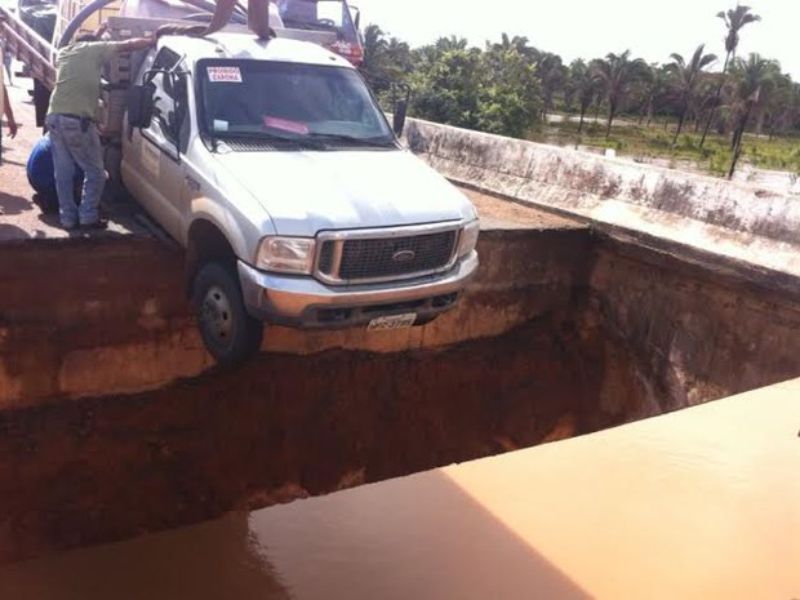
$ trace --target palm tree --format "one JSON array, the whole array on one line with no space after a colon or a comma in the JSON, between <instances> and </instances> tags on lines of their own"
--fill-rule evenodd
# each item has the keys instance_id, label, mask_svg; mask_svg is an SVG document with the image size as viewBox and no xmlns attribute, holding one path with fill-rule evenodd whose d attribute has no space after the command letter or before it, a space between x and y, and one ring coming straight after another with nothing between
<instances>
[{"instance_id":1,"label":"palm tree","mask_svg":"<svg viewBox=\"0 0 800 600\"><path fill-rule=\"evenodd\" d=\"M364 61L365 65L377 60L386 48L387 44L383 30L377 24L370 24L365 29L363 34L364 56Z\"/></svg>"},{"instance_id":2,"label":"palm tree","mask_svg":"<svg viewBox=\"0 0 800 600\"><path fill-rule=\"evenodd\" d=\"M411 54L411 50L407 42L403 42L399 38L392 36L388 41L385 47L384 54L386 61L385 67L391 79L395 80L411 72L413 69Z\"/></svg>"},{"instance_id":3,"label":"palm tree","mask_svg":"<svg viewBox=\"0 0 800 600\"><path fill-rule=\"evenodd\" d=\"M461 38L454 35L449 36L451 37L442 37L437 40L435 44L436 49L442 52L460 50L466 50L469 46L468 40L465 38Z\"/></svg>"},{"instance_id":4,"label":"palm tree","mask_svg":"<svg viewBox=\"0 0 800 600\"><path fill-rule=\"evenodd\" d=\"M700 44L696 49L691 59L687 62L682 55L676 53L670 54L673 62L669 64L668 68L673 76L675 88L679 95L680 101L680 114L678 126L674 135L673 145L675 145L682 130L689 107L694 98L702 70L717 60L716 54L704 54L704 44Z\"/></svg>"},{"instance_id":5,"label":"palm tree","mask_svg":"<svg viewBox=\"0 0 800 600\"><path fill-rule=\"evenodd\" d=\"M776 74L780 76L780 69L774 61L763 59L759 54L751 53L747 60L735 59L733 66L733 78L735 83L732 87L729 107L734 117L735 124L732 144L733 156L728 178L733 176L741 151L744 134L751 116L753 112L761 107L768 90L775 80Z\"/></svg>"},{"instance_id":6,"label":"palm tree","mask_svg":"<svg viewBox=\"0 0 800 600\"><path fill-rule=\"evenodd\" d=\"M790 77L781 73L780 66L777 62L773 62L770 68L770 73L768 77L768 85L762 89L761 100L760 104L756 107L755 118L755 133L759 136L763 134L764 127L768 119L773 120L777 115L781 107L788 105L791 101L790 91L791 81Z\"/></svg>"},{"instance_id":7,"label":"palm tree","mask_svg":"<svg viewBox=\"0 0 800 600\"><path fill-rule=\"evenodd\" d=\"M412 52L413 61L417 70L428 70L440 63L445 53L463 51L467 49L469 45L467 38L460 38L453 35L449 37L440 37L435 43L415 48Z\"/></svg>"},{"instance_id":8,"label":"palm tree","mask_svg":"<svg viewBox=\"0 0 800 600\"><path fill-rule=\"evenodd\" d=\"M361 70L373 89L377 92L383 92L390 88L392 83L403 79L413 70L411 51L409 45L395 37L388 38L383 30L378 25L368 25L364 32L364 60Z\"/></svg>"},{"instance_id":9,"label":"palm tree","mask_svg":"<svg viewBox=\"0 0 800 600\"><path fill-rule=\"evenodd\" d=\"M776 132L785 132L791 125L798 112L800 104L800 84L794 83L789 75L781 75L778 79L774 88L767 101L767 106L764 112L768 114L769 138L772 139Z\"/></svg>"},{"instance_id":10,"label":"palm tree","mask_svg":"<svg viewBox=\"0 0 800 600\"><path fill-rule=\"evenodd\" d=\"M661 66L657 63L653 63L648 66L648 71L647 76L642 79L640 92L641 96L641 109L639 123L641 126L647 116L647 121L646 126L650 127L655 113L664 99L665 93L668 89L670 80L670 75L666 66Z\"/></svg>"},{"instance_id":11,"label":"palm tree","mask_svg":"<svg viewBox=\"0 0 800 600\"><path fill-rule=\"evenodd\" d=\"M605 59L598 59L592 62L592 70L595 75L602 83L609 107L606 137L609 138L614 118L626 99L630 84L637 79L646 75L648 66L642 59L630 60L630 50L626 51L620 54L609 53Z\"/></svg>"},{"instance_id":12,"label":"palm tree","mask_svg":"<svg viewBox=\"0 0 800 600\"><path fill-rule=\"evenodd\" d=\"M364 52L364 60L362 66L362 70L369 81L375 87L383 77L383 65L387 47L387 43L384 32L378 25L370 24L365 28L363 36Z\"/></svg>"},{"instance_id":13,"label":"palm tree","mask_svg":"<svg viewBox=\"0 0 800 600\"><path fill-rule=\"evenodd\" d=\"M747 25L761 20L760 16L750 13L750 6L738 5L734 9L730 9L726 12L718 12L717 17L723 20L728 31L725 41L726 55L725 70L735 56L740 40L739 32Z\"/></svg>"},{"instance_id":14,"label":"palm tree","mask_svg":"<svg viewBox=\"0 0 800 600\"><path fill-rule=\"evenodd\" d=\"M529 38L522 36L515 36L511 39L506 33L502 33L501 42L492 44L490 48L497 50L509 51L514 50L532 62L537 60L540 52L535 48L529 45Z\"/></svg>"},{"instance_id":15,"label":"palm tree","mask_svg":"<svg viewBox=\"0 0 800 600\"><path fill-rule=\"evenodd\" d=\"M542 120L546 122L548 113L553 107L553 99L557 91L562 88L566 81L568 70L563 64L560 56L550 53L542 53L539 58L537 65L537 73L540 80L543 96L543 103Z\"/></svg>"},{"instance_id":16,"label":"palm tree","mask_svg":"<svg viewBox=\"0 0 800 600\"><path fill-rule=\"evenodd\" d=\"M716 103L718 105L724 80L731 62L735 58L740 40L739 32L748 24L760 21L761 17L750 12L750 6L738 5L735 8L719 12L716 16L724 21L727 32L725 39L726 58L723 66L722 77L715 98ZM700 144L701 149L703 146L712 122L716 114L716 109L711 109L709 116Z\"/></svg>"},{"instance_id":17,"label":"palm tree","mask_svg":"<svg viewBox=\"0 0 800 600\"><path fill-rule=\"evenodd\" d=\"M580 119L578 133L582 132L586 113L591 106L596 100L600 90L599 82L590 69L583 60L578 59L572 62L569 68L569 78L567 84L567 88L570 95L578 101L580 108Z\"/></svg>"}]
</instances>

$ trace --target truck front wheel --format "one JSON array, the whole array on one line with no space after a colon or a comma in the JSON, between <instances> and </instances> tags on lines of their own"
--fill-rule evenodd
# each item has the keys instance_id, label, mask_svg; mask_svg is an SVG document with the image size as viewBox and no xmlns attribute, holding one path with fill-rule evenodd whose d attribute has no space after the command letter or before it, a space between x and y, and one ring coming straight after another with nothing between
<instances>
[{"instance_id":1,"label":"truck front wheel","mask_svg":"<svg viewBox=\"0 0 800 600\"><path fill-rule=\"evenodd\" d=\"M192 300L202 338L208 351L221 366L233 366L243 363L259 350L263 336L264 324L249 315L245 308L237 276L234 268L219 262L211 262L201 266L194 279L192 289Z\"/></svg>"}]
</instances>

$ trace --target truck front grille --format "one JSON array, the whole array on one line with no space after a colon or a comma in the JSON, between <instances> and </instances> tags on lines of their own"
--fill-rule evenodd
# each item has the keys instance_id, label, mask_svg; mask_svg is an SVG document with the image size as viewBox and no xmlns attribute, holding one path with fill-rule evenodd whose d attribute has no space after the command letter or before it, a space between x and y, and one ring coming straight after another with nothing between
<instances>
[{"instance_id":1,"label":"truck front grille","mask_svg":"<svg viewBox=\"0 0 800 600\"><path fill-rule=\"evenodd\" d=\"M349 283L362 281L404 279L435 272L447 268L452 262L458 235L457 228L418 235L330 240L323 242L320 252L317 269L326 279Z\"/></svg>"},{"instance_id":2,"label":"truck front grille","mask_svg":"<svg viewBox=\"0 0 800 600\"><path fill-rule=\"evenodd\" d=\"M332 273L334 256L335 244L334 242L325 242L322 247L318 262L318 270L326 276L330 276Z\"/></svg>"}]
</instances>

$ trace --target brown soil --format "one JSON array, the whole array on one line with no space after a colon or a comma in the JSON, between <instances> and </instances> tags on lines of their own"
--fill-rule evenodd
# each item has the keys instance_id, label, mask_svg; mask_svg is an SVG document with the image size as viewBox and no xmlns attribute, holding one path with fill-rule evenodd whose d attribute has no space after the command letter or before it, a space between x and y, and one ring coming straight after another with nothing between
<instances>
[{"instance_id":1,"label":"brown soil","mask_svg":"<svg viewBox=\"0 0 800 600\"><path fill-rule=\"evenodd\" d=\"M644 392L634 369L632 356L593 326L560 319L546 319L502 337L469 343L446 350L386 355L338 351L307 357L267 354L236 372L216 372L151 393L103 398L3 413L0 421L0 549L0 563L16 560L53 550L111 540L213 518L235 508L253 508L373 482L621 424L639 410ZM613 405L598 407L599 397L610 392L615 398Z\"/></svg>"},{"instance_id":2,"label":"brown soil","mask_svg":"<svg viewBox=\"0 0 800 600\"><path fill-rule=\"evenodd\" d=\"M461 188L475 206L482 220L493 222L511 223L537 229L557 229L584 228L585 226L575 221L538 209L467 188Z\"/></svg>"}]
</instances>

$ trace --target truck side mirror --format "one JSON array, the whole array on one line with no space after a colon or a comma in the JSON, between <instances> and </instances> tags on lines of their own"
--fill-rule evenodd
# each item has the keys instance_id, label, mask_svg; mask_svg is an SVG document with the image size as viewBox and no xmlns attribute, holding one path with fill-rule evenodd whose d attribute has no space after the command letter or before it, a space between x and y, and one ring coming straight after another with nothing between
<instances>
[{"instance_id":1,"label":"truck side mirror","mask_svg":"<svg viewBox=\"0 0 800 600\"><path fill-rule=\"evenodd\" d=\"M351 12L354 16L354 25L356 30L360 32L361 28L361 13L359 7L350 5Z\"/></svg>"},{"instance_id":2,"label":"truck side mirror","mask_svg":"<svg viewBox=\"0 0 800 600\"><path fill-rule=\"evenodd\" d=\"M404 130L407 116L408 106L408 102L405 98L396 103L393 116L393 128L395 133L398 137L402 137Z\"/></svg>"},{"instance_id":3,"label":"truck side mirror","mask_svg":"<svg viewBox=\"0 0 800 600\"><path fill-rule=\"evenodd\" d=\"M127 111L128 109L128 123L130 127L141 128L145 128L149 127L153 116L155 86L151 84L145 85L136 85L131 87L128 92Z\"/></svg>"}]
</instances>

